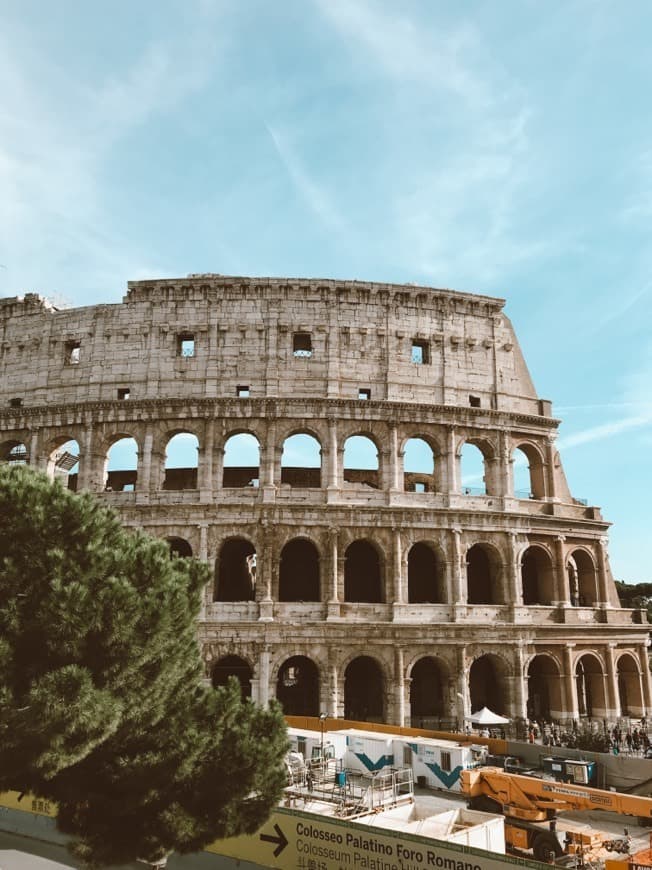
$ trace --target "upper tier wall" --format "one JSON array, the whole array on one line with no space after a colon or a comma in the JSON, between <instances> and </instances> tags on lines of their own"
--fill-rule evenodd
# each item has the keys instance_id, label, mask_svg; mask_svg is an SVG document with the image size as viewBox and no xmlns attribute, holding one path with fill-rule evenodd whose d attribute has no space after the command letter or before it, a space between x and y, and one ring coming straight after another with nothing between
<instances>
[{"instance_id":1,"label":"upper tier wall","mask_svg":"<svg viewBox=\"0 0 652 870\"><path fill-rule=\"evenodd\" d=\"M225 278L220 276L194 276L188 279L131 282L123 303L58 311L36 294L0 300L0 404L21 398L26 405L117 399L119 390L128 389L131 398L235 396L239 386L248 388L252 397L272 396L358 398L361 390L368 390L371 399L481 407L535 415L550 415L549 403L539 401L501 299L413 286L313 280ZM192 339L193 356L182 355L181 339ZM309 344L310 353L294 355L298 345ZM424 361L413 362L414 347Z\"/></svg>"}]
</instances>

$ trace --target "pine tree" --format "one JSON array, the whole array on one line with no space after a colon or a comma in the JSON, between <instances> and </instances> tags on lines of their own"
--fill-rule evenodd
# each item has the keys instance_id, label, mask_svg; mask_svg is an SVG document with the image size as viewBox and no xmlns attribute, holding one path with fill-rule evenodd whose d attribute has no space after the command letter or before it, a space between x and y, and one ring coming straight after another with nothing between
<instances>
[{"instance_id":1,"label":"pine tree","mask_svg":"<svg viewBox=\"0 0 652 870\"><path fill-rule=\"evenodd\" d=\"M58 803L58 828L75 838L75 852L91 866L143 859L155 862L171 851L193 852L217 838L251 832L261 825L280 796L285 777L283 759L287 741L281 710L274 704L267 711L242 698L237 682L217 691L205 685L195 632L201 592L209 578L207 566L195 560L171 557L165 543L122 528L115 514L99 504L90 494L75 495L23 466L0 466L0 788L26 791Z\"/></svg>"}]
</instances>

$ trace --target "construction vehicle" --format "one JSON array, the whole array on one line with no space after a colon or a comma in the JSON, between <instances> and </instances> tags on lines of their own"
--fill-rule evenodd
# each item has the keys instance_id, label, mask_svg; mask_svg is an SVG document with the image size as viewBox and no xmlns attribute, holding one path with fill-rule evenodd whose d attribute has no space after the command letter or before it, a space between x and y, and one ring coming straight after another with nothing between
<instances>
[{"instance_id":1,"label":"construction vehicle","mask_svg":"<svg viewBox=\"0 0 652 870\"><path fill-rule=\"evenodd\" d=\"M506 816L505 833L506 844L514 851L531 849L536 860L552 862L565 855L578 855L602 845L596 837L582 832L556 831L557 813L573 810L600 810L638 817L641 824L652 826L652 798L602 790L580 785L546 780L510 773L500 768L480 767L461 771L462 792L466 794L470 808Z\"/></svg>"}]
</instances>

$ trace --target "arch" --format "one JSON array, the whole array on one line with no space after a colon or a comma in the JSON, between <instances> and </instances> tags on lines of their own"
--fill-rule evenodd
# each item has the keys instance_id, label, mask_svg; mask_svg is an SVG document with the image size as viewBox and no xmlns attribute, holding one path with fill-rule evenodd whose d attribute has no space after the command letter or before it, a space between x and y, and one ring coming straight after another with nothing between
<instances>
[{"instance_id":1,"label":"arch","mask_svg":"<svg viewBox=\"0 0 652 870\"><path fill-rule=\"evenodd\" d=\"M283 443L281 462L281 484L287 484L294 487L313 488L321 488L321 445L317 438L306 432L298 432L287 437Z\"/></svg>"},{"instance_id":2,"label":"arch","mask_svg":"<svg viewBox=\"0 0 652 870\"><path fill-rule=\"evenodd\" d=\"M382 574L380 556L375 546L366 540L358 540L351 543L347 548L345 552L344 581L344 599L348 602L356 602L379 603L383 601Z\"/></svg>"},{"instance_id":3,"label":"arch","mask_svg":"<svg viewBox=\"0 0 652 870\"><path fill-rule=\"evenodd\" d=\"M445 696L448 679L448 671L436 657L426 656L417 661L412 668L410 674L410 723L412 727L429 728L439 724L439 720L447 714Z\"/></svg>"},{"instance_id":4,"label":"arch","mask_svg":"<svg viewBox=\"0 0 652 870\"><path fill-rule=\"evenodd\" d=\"M57 479L69 490L76 491L78 483L80 447L76 439L68 439L62 438L55 441L47 462L47 473L51 480Z\"/></svg>"},{"instance_id":5,"label":"arch","mask_svg":"<svg viewBox=\"0 0 652 870\"><path fill-rule=\"evenodd\" d=\"M504 604L501 578L502 571L501 560L497 550L488 544L478 543L470 547L466 555L467 581L467 598L468 604Z\"/></svg>"},{"instance_id":6,"label":"arch","mask_svg":"<svg viewBox=\"0 0 652 870\"><path fill-rule=\"evenodd\" d=\"M524 552L521 559L521 573L523 601L524 605L550 605L555 598L553 562L547 550L540 546L533 545L528 547Z\"/></svg>"},{"instance_id":7,"label":"arch","mask_svg":"<svg viewBox=\"0 0 652 870\"><path fill-rule=\"evenodd\" d=\"M506 711L507 698L506 685L506 670L504 662L496 655L488 653L476 658L471 665L469 672L469 687L471 707L471 713L475 712L486 706L494 712L503 715Z\"/></svg>"},{"instance_id":8,"label":"arch","mask_svg":"<svg viewBox=\"0 0 652 870\"><path fill-rule=\"evenodd\" d=\"M593 653L587 653L580 656L576 662L575 671L579 715L589 717L606 715L606 706L603 665Z\"/></svg>"},{"instance_id":9,"label":"arch","mask_svg":"<svg viewBox=\"0 0 652 870\"><path fill-rule=\"evenodd\" d=\"M218 660L214 665L211 672L211 680L213 687L217 688L226 685L230 677L235 677L238 681L240 685L242 700L250 698L252 693L251 686L251 681L253 677L253 671L249 664L243 659L235 655L227 655Z\"/></svg>"},{"instance_id":10,"label":"arch","mask_svg":"<svg viewBox=\"0 0 652 870\"><path fill-rule=\"evenodd\" d=\"M320 600L320 564L319 553L315 545L309 540L302 538L295 538L285 544L280 554L279 577L279 601L303 601L312 602Z\"/></svg>"},{"instance_id":11,"label":"arch","mask_svg":"<svg viewBox=\"0 0 652 870\"><path fill-rule=\"evenodd\" d=\"M194 433L183 431L175 434L167 441L165 452L165 458L163 490L177 490L197 489L199 441Z\"/></svg>"},{"instance_id":12,"label":"arch","mask_svg":"<svg viewBox=\"0 0 652 870\"><path fill-rule=\"evenodd\" d=\"M567 560L567 573L569 585L571 603L575 606L593 606L598 602L597 575L592 557L586 550L578 548L572 551Z\"/></svg>"},{"instance_id":13,"label":"arch","mask_svg":"<svg viewBox=\"0 0 652 870\"><path fill-rule=\"evenodd\" d=\"M483 442L469 439L461 444L458 455L460 490L465 495L485 495L490 494L489 478L487 462L491 458L488 446Z\"/></svg>"},{"instance_id":14,"label":"arch","mask_svg":"<svg viewBox=\"0 0 652 870\"><path fill-rule=\"evenodd\" d=\"M138 445L134 437L127 435L116 436L112 442L107 452L106 462L105 485L105 491L132 491L136 489L138 472Z\"/></svg>"},{"instance_id":15,"label":"arch","mask_svg":"<svg viewBox=\"0 0 652 870\"><path fill-rule=\"evenodd\" d=\"M545 654L537 654L532 659L527 670L527 700L526 705L528 718L551 720L559 717L564 713L561 671L559 665L552 656Z\"/></svg>"},{"instance_id":16,"label":"arch","mask_svg":"<svg viewBox=\"0 0 652 870\"><path fill-rule=\"evenodd\" d=\"M376 442L367 435L356 434L348 437L344 442L343 463L343 480L346 482L364 484L376 489L380 487L378 448Z\"/></svg>"},{"instance_id":17,"label":"arch","mask_svg":"<svg viewBox=\"0 0 652 870\"><path fill-rule=\"evenodd\" d=\"M407 558L408 598L408 603L443 603L445 599L443 565L433 547L425 542L417 542L409 549Z\"/></svg>"},{"instance_id":18,"label":"arch","mask_svg":"<svg viewBox=\"0 0 652 870\"><path fill-rule=\"evenodd\" d=\"M436 491L434 473L435 467L434 451L430 443L422 437L410 437L405 443L403 450L403 483L404 491L423 492L432 492Z\"/></svg>"},{"instance_id":19,"label":"arch","mask_svg":"<svg viewBox=\"0 0 652 870\"><path fill-rule=\"evenodd\" d=\"M0 444L0 463L15 464L27 464L29 461L29 455L27 447L22 441L16 440L8 440Z\"/></svg>"},{"instance_id":20,"label":"arch","mask_svg":"<svg viewBox=\"0 0 652 870\"><path fill-rule=\"evenodd\" d=\"M171 554L172 555L184 558L189 558L193 556L192 548L188 541L179 537L171 536L166 538Z\"/></svg>"},{"instance_id":21,"label":"arch","mask_svg":"<svg viewBox=\"0 0 652 870\"><path fill-rule=\"evenodd\" d=\"M385 681L381 667L375 659L369 656L360 656L353 659L347 666L344 673L344 718L358 721L385 722Z\"/></svg>"},{"instance_id":22,"label":"arch","mask_svg":"<svg viewBox=\"0 0 652 870\"><path fill-rule=\"evenodd\" d=\"M255 601L256 567L256 550L251 542L241 537L234 537L223 542L216 562L214 600L223 602L246 601Z\"/></svg>"},{"instance_id":23,"label":"arch","mask_svg":"<svg viewBox=\"0 0 652 870\"><path fill-rule=\"evenodd\" d=\"M258 439L254 434L247 432L238 432L228 437L224 445L223 478L222 485L227 488L246 487L258 487L260 479L260 444Z\"/></svg>"},{"instance_id":24,"label":"arch","mask_svg":"<svg viewBox=\"0 0 652 870\"><path fill-rule=\"evenodd\" d=\"M617 659L617 678L621 715L639 717L645 714L642 692L641 677L638 663L635 657L628 653L624 653Z\"/></svg>"},{"instance_id":25,"label":"arch","mask_svg":"<svg viewBox=\"0 0 652 870\"><path fill-rule=\"evenodd\" d=\"M511 456L512 465L513 493L516 498L531 499L545 499L545 484L544 463L540 452L535 446L526 441L515 446Z\"/></svg>"},{"instance_id":26,"label":"arch","mask_svg":"<svg viewBox=\"0 0 652 870\"><path fill-rule=\"evenodd\" d=\"M287 659L279 670L276 689L276 697L282 706L285 715L294 715L319 716L319 675L318 668L312 660L305 656L298 655Z\"/></svg>"}]
</instances>

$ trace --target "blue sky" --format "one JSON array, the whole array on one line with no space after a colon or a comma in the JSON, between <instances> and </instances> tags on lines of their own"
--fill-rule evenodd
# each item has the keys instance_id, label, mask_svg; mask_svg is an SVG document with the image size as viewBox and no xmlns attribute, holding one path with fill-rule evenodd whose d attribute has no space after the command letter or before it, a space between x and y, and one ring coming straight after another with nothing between
<instances>
[{"instance_id":1,"label":"blue sky","mask_svg":"<svg viewBox=\"0 0 652 870\"><path fill-rule=\"evenodd\" d=\"M128 279L212 271L228 274L316 276L422 283L504 297L540 396L554 400L554 413L564 419L558 440L572 492L601 507L612 523L610 557L615 577L631 582L652 580L647 554L652 438L652 111L651 5L646 1L572 0L468 2L345 0L196 0L93 3L0 0L0 296L34 290L72 305L120 301Z\"/></svg>"}]
</instances>

